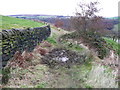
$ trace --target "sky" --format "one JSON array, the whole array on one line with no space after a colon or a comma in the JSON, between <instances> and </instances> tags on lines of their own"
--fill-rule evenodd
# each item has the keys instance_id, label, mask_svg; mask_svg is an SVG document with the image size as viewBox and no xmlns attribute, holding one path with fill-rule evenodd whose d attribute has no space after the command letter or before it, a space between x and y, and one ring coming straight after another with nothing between
<instances>
[{"instance_id":1,"label":"sky","mask_svg":"<svg viewBox=\"0 0 120 90\"><path fill-rule=\"evenodd\" d=\"M70 16L75 14L75 9L77 9L77 4L82 1L82 2L85 1L87 3L89 3L91 1L96 1L96 0L0 0L0 14L3 15L8 15L25 14L39 14L56 15L68 15ZM106 17L111 17L118 16L118 3L120 0L97 0L98 1L101 3L98 5L98 8L102 8L102 9L98 14L98 15Z\"/></svg>"}]
</instances>

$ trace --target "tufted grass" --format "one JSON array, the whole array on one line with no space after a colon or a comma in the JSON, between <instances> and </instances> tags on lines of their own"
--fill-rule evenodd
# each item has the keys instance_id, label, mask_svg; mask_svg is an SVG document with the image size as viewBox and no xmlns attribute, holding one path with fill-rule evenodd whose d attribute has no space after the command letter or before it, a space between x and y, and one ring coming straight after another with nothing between
<instances>
[{"instance_id":1,"label":"tufted grass","mask_svg":"<svg viewBox=\"0 0 120 90\"><path fill-rule=\"evenodd\" d=\"M85 83L87 84L85 85L93 86L93 88L118 88L118 83L116 81L116 76L118 72L111 69L111 68L98 64L97 65L95 64L91 66L93 67L92 68L88 75L87 79Z\"/></svg>"}]
</instances>

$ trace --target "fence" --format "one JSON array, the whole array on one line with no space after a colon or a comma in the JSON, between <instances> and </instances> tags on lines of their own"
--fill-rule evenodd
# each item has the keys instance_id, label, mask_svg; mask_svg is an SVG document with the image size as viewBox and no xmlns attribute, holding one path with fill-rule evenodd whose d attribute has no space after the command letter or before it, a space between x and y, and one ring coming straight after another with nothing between
<instances>
[{"instance_id":1,"label":"fence","mask_svg":"<svg viewBox=\"0 0 120 90\"><path fill-rule=\"evenodd\" d=\"M1 57L2 61L2 64L3 66L6 65L7 61L14 55L16 51L20 51L21 53L25 50L29 51L29 52L33 50L36 45L43 40L45 40L48 36L49 38L49 36L51 32L49 24L48 26L40 27L33 28L23 29L18 29L6 30L2 30L2 32L0 34L2 35L2 39L0 45L1 43L2 50L1 54L2 58Z\"/></svg>"}]
</instances>

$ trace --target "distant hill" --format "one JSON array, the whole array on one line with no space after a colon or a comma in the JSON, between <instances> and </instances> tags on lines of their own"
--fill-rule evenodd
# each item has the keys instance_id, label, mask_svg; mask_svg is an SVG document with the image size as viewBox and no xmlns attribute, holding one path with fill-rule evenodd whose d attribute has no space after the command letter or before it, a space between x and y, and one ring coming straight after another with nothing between
<instances>
[{"instance_id":1,"label":"distant hill","mask_svg":"<svg viewBox=\"0 0 120 90\"><path fill-rule=\"evenodd\" d=\"M57 15L51 15L39 14L21 14L17 15L8 15L10 16L20 18L27 18L25 19L30 18L69 18L70 16Z\"/></svg>"},{"instance_id":2,"label":"distant hill","mask_svg":"<svg viewBox=\"0 0 120 90\"><path fill-rule=\"evenodd\" d=\"M114 17L110 17L106 19L120 19L120 17L116 17L118 16Z\"/></svg>"},{"instance_id":3,"label":"distant hill","mask_svg":"<svg viewBox=\"0 0 120 90\"><path fill-rule=\"evenodd\" d=\"M1 22L2 20L2 25L0 25L0 29L5 29L18 28L22 28L20 29L31 27L29 28L35 27L39 27L45 25L43 23L39 23L34 21L28 20L17 18L12 17L8 16L4 16L0 15L0 17L3 17L1 18L0 19Z\"/></svg>"},{"instance_id":4,"label":"distant hill","mask_svg":"<svg viewBox=\"0 0 120 90\"><path fill-rule=\"evenodd\" d=\"M39 18L41 17L42 19L43 17L46 18L50 18L48 17L55 18L70 18L72 16L68 16L58 15L53 15L39 14L19 14L17 15L7 15L9 16L21 18L25 18L23 17L28 18L26 17L31 18L29 17L33 18L31 17L36 18L34 17ZM104 19L112 19L116 20L119 19L120 21L120 17L116 17L118 16L114 17L107 17Z\"/></svg>"},{"instance_id":5,"label":"distant hill","mask_svg":"<svg viewBox=\"0 0 120 90\"><path fill-rule=\"evenodd\" d=\"M58 19L62 22L63 22L63 26L61 28L65 29L66 30L72 30L71 26L70 22L71 24L70 17L72 16L68 16L56 15L52 15L38 14L22 14L18 15L8 15L12 17L26 19L40 22L41 21L53 24L55 24ZM118 31L119 27L118 29L118 25L120 28L120 17L107 17L106 19L105 17L103 23L106 24L106 30L109 30Z\"/></svg>"}]
</instances>

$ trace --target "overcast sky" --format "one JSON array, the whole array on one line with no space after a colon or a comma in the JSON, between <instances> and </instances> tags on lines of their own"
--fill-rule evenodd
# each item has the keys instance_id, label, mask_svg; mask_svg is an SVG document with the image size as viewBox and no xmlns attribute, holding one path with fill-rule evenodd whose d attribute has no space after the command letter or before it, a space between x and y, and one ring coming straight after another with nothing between
<instances>
[{"instance_id":1,"label":"overcast sky","mask_svg":"<svg viewBox=\"0 0 120 90\"><path fill-rule=\"evenodd\" d=\"M81 2L82 1L83 1L83 0L4 0L0 0L0 14L4 15L8 15L23 14L40 14L57 15L74 15L75 9L76 7L77 9L77 3ZM100 11L99 15L101 16L108 17L118 16L118 1L120 0L98 0L100 3L99 8L104 8ZM89 2L92 1L97 1L95 0L84 0L84 1Z\"/></svg>"}]
</instances>

